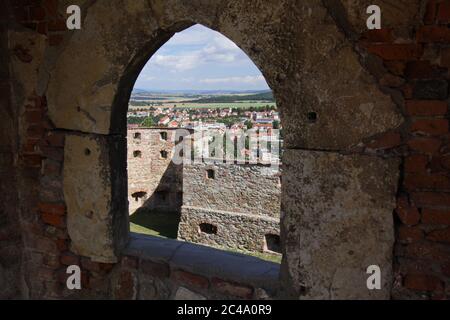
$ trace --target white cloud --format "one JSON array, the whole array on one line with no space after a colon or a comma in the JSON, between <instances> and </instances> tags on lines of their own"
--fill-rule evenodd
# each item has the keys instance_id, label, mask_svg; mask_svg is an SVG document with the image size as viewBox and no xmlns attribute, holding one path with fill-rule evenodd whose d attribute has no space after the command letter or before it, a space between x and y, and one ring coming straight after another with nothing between
<instances>
[{"instance_id":1,"label":"white cloud","mask_svg":"<svg viewBox=\"0 0 450 320\"><path fill-rule=\"evenodd\" d=\"M140 87L175 88L202 88L206 89L223 88L235 88L239 89L250 88L268 88L263 75L257 75L259 70L239 47L223 35L200 25L196 25L174 35L169 41L154 54L145 67L136 81Z\"/></svg>"},{"instance_id":2,"label":"white cloud","mask_svg":"<svg viewBox=\"0 0 450 320\"><path fill-rule=\"evenodd\" d=\"M232 83L236 84L240 83L245 84L264 84L265 80L263 76L262 75L258 75L256 76L249 76L235 77L213 78L208 78L202 79L198 82L209 84L226 83Z\"/></svg>"},{"instance_id":3,"label":"white cloud","mask_svg":"<svg viewBox=\"0 0 450 320\"><path fill-rule=\"evenodd\" d=\"M161 53L156 53L149 62L161 68L170 68L171 72L191 70L203 64L212 63L232 63L237 61L241 58L245 58L245 54L229 39L217 32L213 31L201 26L195 26L192 31L188 29L182 33L178 33L167 42L165 46L168 46L164 52L173 52L169 54ZM174 50L167 50L172 46L179 46L184 47L194 45L198 48L194 50L189 50L188 54L181 52L177 54Z\"/></svg>"},{"instance_id":4,"label":"white cloud","mask_svg":"<svg viewBox=\"0 0 450 320\"><path fill-rule=\"evenodd\" d=\"M159 67L163 68L167 68L170 72L190 70L196 68L199 64L199 60L197 54L183 55L167 55L157 54L151 59L151 63Z\"/></svg>"}]
</instances>

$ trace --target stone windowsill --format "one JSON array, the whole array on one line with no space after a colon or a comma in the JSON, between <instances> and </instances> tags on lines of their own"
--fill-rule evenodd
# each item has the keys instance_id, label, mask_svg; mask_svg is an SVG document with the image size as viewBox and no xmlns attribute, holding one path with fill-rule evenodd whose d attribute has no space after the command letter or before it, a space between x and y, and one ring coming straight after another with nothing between
<instances>
[{"instance_id":1,"label":"stone windowsill","mask_svg":"<svg viewBox=\"0 0 450 320\"><path fill-rule=\"evenodd\" d=\"M130 241L127 247L124 251L124 255L136 257L146 260L162 263L167 263L172 271L179 269L209 278L215 277L244 285L248 285L257 288L262 288L273 294L277 291L279 280L279 275L280 265L254 257L181 241L132 233L130 233Z\"/></svg>"}]
</instances>

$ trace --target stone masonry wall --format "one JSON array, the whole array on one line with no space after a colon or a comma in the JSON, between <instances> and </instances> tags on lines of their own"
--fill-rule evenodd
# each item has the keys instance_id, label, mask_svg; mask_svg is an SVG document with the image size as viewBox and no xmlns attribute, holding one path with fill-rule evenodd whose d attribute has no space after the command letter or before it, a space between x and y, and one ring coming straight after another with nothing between
<instances>
[{"instance_id":1,"label":"stone masonry wall","mask_svg":"<svg viewBox=\"0 0 450 320\"><path fill-rule=\"evenodd\" d=\"M172 154L175 143L175 139L176 129L164 128L133 128L128 130L127 139L128 190L129 212L131 214L137 209L141 207L163 211L179 212L181 207L182 199L182 166L172 163ZM165 159L161 154L161 152L167 152Z\"/></svg>"},{"instance_id":2,"label":"stone masonry wall","mask_svg":"<svg viewBox=\"0 0 450 320\"><path fill-rule=\"evenodd\" d=\"M183 164L183 205L178 234L178 239L215 246L264 252L266 248L265 243L265 235L272 235L279 236L280 199L281 187L280 178L281 174L278 167L273 168L268 165L254 164L228 164L206 159L205 162L199 160L190 164ZM218 228L213 232L201 231L200 224L208 224ZM208 178L208 172L214 176Z\"/></svg>"},{"instance_id":3,"label":"stone masonry wall","mask_svg":"<svg viewBox=\"0 0 450 320\"><path fill-rule=\"evenodd\" d=\"M279 168L261 164L229 164L218 161L205 159L204 161L199 160L183 165L183 181L186 182L183 186L183 206L203 208L210 210L226 211L240 213L251 213L255 215L271 217L278 219L280 215L280 206L281 174ZM208 178L208 170L214 171L214 178Z\"/></svg>"},{"instance_id":4,"label":"stone masonry wall","mask_svg":"<svg viewBox=\"0 0 450 320\"><path fill-rule=\"evenodd\" d=\"M222 290L225 296L250 296L240 270L228 273L218 265L213 275L205 268L215 261L196 260L209 249L188 245L167 260L163 267L150 264L146 271L152 278L140 277L150 259L149 252L168 252L173 243L159 242L148 249L143 239L127 238L125 145L112 157L118 144L116 136L125 137L127 102L137 74L151 55L174 33L195 23L201 23L226 35L244 50L261 70L274 91L286 134L283 167L281 232L283 255L279 284L282 297L336 299L343 298L448 299L450 295L449 186L448 146L449 142L448 122L450 21L450 2L438 0L243 1L121 0L97 1L72 0L82 7L83 25L81 30L68 31L65 26L67 0L2 0L12 10L0 11L2 19L8 21L8 58L0 60L2 104L10 106L0 120L7 133L2 132L2 191L0 243L2 269L21 277L20 298L136 298L136 294L165 279L206 296L209 291ZM89 254L76 250L78 243L72 232L111 240L108 246ZM79 264L82 270L83 290L75 293L65 290L66 265ZM371 264L380 264L383 270L383 289L367 292L365 268ZM366 10L371 3L382 7L382 30L366 31ZM17 295L19 281L12 277L5 297ZM62 174L74 156L82 160L83 166ZM79 193L85 197L86 211L72 210ZM98 145L99 156L94 160L85 148ZM170 295L157 290L156 298L173 298L176 286ZM11 246L22 249L21 260L16 252L9 256ZM103 263L97 258L106 251L110 260ZM92 181L100 190L85 190ZM77 188L81 192L69 193L67 187ZM260 270L259 276L267 275L267 270ZM260 286L250 288L253 295ZM135 257L129 265L126 257ZM118 155L123 164L114 162ZM5 60L10 74L5 74ZM70 220L81 225L66 224Z\"/></svg>"},{"instance_id":5,"label":"stone masonry wall","mask_svg":"<svg viewBox=\"0 0 450 320\"><path fill-rule=\"evenodd\" d=\"M252 214L237 213L228 211L210 210L205 208L189 207L183 206L181 216L178 232L178 239L201 244L209 245L214 247L243 250L257 252L268 252L273 251L267 247L265 235L274 235L279 237L280 231L279 218L266 217ZM210 233L200 230L200 225L205 223L215 226L218 230L214 233Z\"/></svg>"}]
</instances>

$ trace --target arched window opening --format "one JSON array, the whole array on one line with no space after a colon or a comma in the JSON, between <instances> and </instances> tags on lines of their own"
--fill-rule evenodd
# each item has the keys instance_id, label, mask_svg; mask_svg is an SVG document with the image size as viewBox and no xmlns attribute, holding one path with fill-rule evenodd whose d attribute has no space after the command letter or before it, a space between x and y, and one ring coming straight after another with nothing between
<instances>
[{"instance_id":1,"label":"arched window opening","mask_svg":"<svg viewBox=\"0 0 450 320\"><path fill-rule=\"evenodd\" d=\"M139 209L130 203L131 231L154 235L169 235L177 239L256 256L271 261L280 262L281 258L274 253L282 252L275 236L279 230L281 182L279 178L281 169L282 126L274 97L262 74L244 52L224 36L198 24L175 35L153 55L138 77L129 102L128 125L131 139L127 140L129 149L137 147L146 154L145 162L128 161L128 189L145 188L149 193Z\"/></svg>"}]
</instances>

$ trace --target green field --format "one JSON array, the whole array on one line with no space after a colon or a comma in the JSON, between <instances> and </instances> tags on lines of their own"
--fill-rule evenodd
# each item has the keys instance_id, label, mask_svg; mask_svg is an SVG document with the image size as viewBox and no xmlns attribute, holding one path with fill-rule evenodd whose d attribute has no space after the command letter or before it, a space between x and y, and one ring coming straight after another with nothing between
<instances>
[{"instance_id":1,"label":"green field","mask_svg":"<svg viewBox=\"0 0 450 320\"><path fill-rule=\"evenodd\" d=\"M180 215L176 213L151 212L141 208L132 215L130 217L130 229L132 232L154 236L175 239L177 238L178 226L180 219ZM249 255L268 261L277 263L281 263L281 256L255 252L250 252L236 249L234 250L219 247L218 249Z\"/></svg>"},{"instance_id":2,"label":"green field","mask_svg":"<svg viewBox=\"0 0 450 320\"><path fill-rule=\"evenodd\" d=\"M263 107L268 105L276 107L276 103L272 102L262 102L260 101L256 102L252 102L244 102L222 103L184 103L180 102L176 103L164 103L159 105L155 105L152 107L159 108L171 108L175 106L178 108L204 109L214 109L237 108ZM151 107L150 103L148 106L134 106L130 105L130 109L140 109L148 107Z\"/></svg>"},{"instance_id":3,"label":"green field","mask_svg":"<svg viewBox=\"0 0 450 320\"><path fill-rule=\"evenodd\" d=\"M250 102L244 102L222 103L206 103L202 104L194 103L182 103L176 104L177 107L186 108L207 108L214 109L235 108L242 108L259 107L263 107L268 105L271 106L275 106L277 105L273 102L262 102L260 101L256 102L252 102L248 101ZM170 107L170 105L167 106Z\"/></svg>"}]
</instances>

